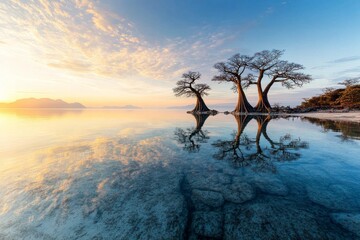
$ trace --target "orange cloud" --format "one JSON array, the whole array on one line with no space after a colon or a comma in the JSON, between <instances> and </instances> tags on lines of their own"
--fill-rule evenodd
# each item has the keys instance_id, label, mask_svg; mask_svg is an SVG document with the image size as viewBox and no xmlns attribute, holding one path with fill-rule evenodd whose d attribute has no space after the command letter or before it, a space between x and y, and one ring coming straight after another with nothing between
<instances>
[{"instance_id":1,"label":"orange cloud","mask_svg":"<svg viewBox=\"0 0 360 240\"><path fill-rule=\"evenodd\" d=\"M190 39L172 39L162 45L149 44L142 35L134 35L134 24L108 10L101 8L98 2L87 0L54 1L46 0L25 2L17 0L12 0L8 3L0 3L0 7L7 13L0 15L0 27L4 30L0 37L7 41L20 45L32 53L36 61L40 61L51 67L68 69L72 71L97 74L122 78L137 75L147 78L165 80L179 76L179 72L189 68L189 61L197 61L199 66L203 65L204 59L209 49L217 47L230 37L221 33L209 35L198 35L194 37L198 40ZM195 68L197 64L192 64Z\"/></svg>"}]
</instances>

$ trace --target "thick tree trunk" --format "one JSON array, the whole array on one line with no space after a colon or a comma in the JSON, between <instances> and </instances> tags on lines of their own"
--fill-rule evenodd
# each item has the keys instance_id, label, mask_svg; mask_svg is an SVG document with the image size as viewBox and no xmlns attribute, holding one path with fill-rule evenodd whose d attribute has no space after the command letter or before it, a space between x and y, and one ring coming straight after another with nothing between
<instances>
[{"instance_id":1,"label":"thick tree trunk","mask_svg":"<svg viewBox=\"0 0 360 240\"><path fill-rule=\"evenodd\" d=\"M263 116L256 116L256 118L258 126L255 142L256 144L257 153L259 154L263 153L262 152L260 145L260 141L263 127Z\"/></svg>"},{"instance_id":2,"label":"thick tree trunk","mask_svg":"<svg viewBox=\"0 0 360 240\"><path fill-rule=\"evenodd\" d=\"M257 155L262 158L266 157L265 155L264 157L261 147L260 142L261 136L266 130L267 125L271 118L271 116L261 116L257 115L256 118L258 126L255 142L256 143ZM267 134L266 135L267 137Z\"/></svg>"},{"instance_id":3,"label":"thick tree trunk","mask_svg":"<svg viewBox=\"0 0 360 240\"><path fill-rule=\"evenodd\" d=\"M210 110L206 105L200 94L196 94L197 100L195 107L191 112L193 113L197 113L206 112L210 111Z\"/></svg>"},{"instance_id":4,"label":"thick tree trunk","mask_svg":"<svg viewBox=\"0 0 360 240\"><path fill-rule=\"evenodd\" d=\"M235 118L237 123L237 133L235 137L233 146L235 150L239 145L240 141L240 139L241 135L249 122L253 119L253 116L249 115L234 115Z\"/></svg>"},{"instance_id":5,"label":"thick tree trunk","mask_svg":"<svg viewBox=\"0 0 360 240\"><path fill-rule=\"evenodd\" d=\"M271 111L271 107L269 103L267 97L267 93L265 97L263 90L262 92L261 82L260 84L258 81L257 85L258 93L258 101L255 107L255 110L258 112L269 112Z\"/></svg>"},{"instance_id":6,"label":"thick tree trunk","mask_svg":"<svg viewBox=\"0 0 360 240\"><path fill-rule=\"evenodd\" d=\"M265 139L270 143L272 149L273 148L275 147L275 142L268 136L267 131L267 126L271 119L271 117L269 114L262 122L261 132Z\"/></svg>"},{"instance_id":7,"label":"thick tree trunk","mask_svg":"<svg viewBox=\"0 0 360 240\"><path fill-rule=\"evenodd\" d=\"M271 110L271 106L268 99L268 93L270 89L275 82L273 79L266 87L264 91L262 91L261 86L262 85L258 86L258 90L259 98L258 102L255 108L257 110L255 111L264 112L270 112Z\"/></svg>"},{"instance_id":8,"label":"thick tree trunk","mask_svg":"<svg viewBox=\"0 0 360 240\"><path fill-rule=\"evenodd\" d=\"M189 135L188 139L191 144L193 150L194 149L199 148L200 145L199 144L197 145L195 141L192 138L197 135L201 138L206 138L206 135L202 132L202 128L206 120L209 116L211 114L200 114L192 113L196 121L196 125L194 131Z\"/></svg>"},{"instance_id":9,"label":"thick tree trunk","mask_svg":"<svg viewBox=\"0 0 360 240\"><path fill-rule=\"evenodd\" d=\"M236 114L242 113L246 113L245 114L253 112L254 110L250 103L248 101L240 83L237 84L238 97L238 101L235 110L232 112Z\"/></svg>"},{"instance_id":10,"label":"thick tree trunk","mask_svg":"<svg viewBox=\"0 0 360 240\"><path fill-rule=\"evenodd\" d=\"M275 82L275 80L272 80L266 87L264 91L263 92L263 96L264 102L269 109L271 109L271 106L268 99L268 93L270 89Z\"/></svg>"},{"instance_id":11,"label":"thick tree trunk","mask_svg":"<svg viewBox=\"0 0 360 240\"><path fill-rule=\"evenodd\" d=\"M204 133L202 132L202 128L206 120L209 116L211 114L200 114L192 113L196 120L196 126L193 132L190 134L189 139L193 144L193 142L192 137L198 134L202 137L205 137Z\"/></svg>"},{"instance_id":12,"label":"thick tree trunk","mask_svg":"<svg viewBox=\"0 0 360 240\"><path fill-rule=\"evenodd\" d=\"M194 117L196 121L196 125L195 129L199 131L203 126L206 120L210 115L211 114L198 114L192 113L192 114Z\"/></svg>"}]
</instances>

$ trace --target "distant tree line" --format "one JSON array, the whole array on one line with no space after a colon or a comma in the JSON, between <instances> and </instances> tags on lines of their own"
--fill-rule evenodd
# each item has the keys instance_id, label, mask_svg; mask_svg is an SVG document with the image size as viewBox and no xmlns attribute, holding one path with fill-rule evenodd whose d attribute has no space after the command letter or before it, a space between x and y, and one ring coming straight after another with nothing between
<instances>
[{"instance_id":1,"label":"distant tree line","mask_svg":"<svg viewBox=\"0 0 360 240\"><path fill-rule=\"evenodd\" d=\"M323 89L323 94L309 98L305 98L299 107L302 108L312 109L313 108L343 108L356 109L360 109L360 78L350 78L352 79L347 79L342 82L337 83L346 87L338 89L332 88L327 88Z\"/></svg>"},{"instance_id":2,"label":"distant tree line","mask_svg":"<svg viewBox=\"0 0 360 240\"><path fill-rule=\"evenodd\" d=\"M244 113L261 112L259 113L271 112L271 105L268 97L270 89L276 84L280 84L284 87L290 89L296 87L300 87L304 84L312 80L311 76L300 72L304 67L299 64L280 59L284 52L280 50L266 50L258 52L251 56L238 54L234 55L224 62L218 62L213 67L218 70L218 74L214 76L212 80L220 83L227 82L232 83L232 90L238 94L238 98L236 106L233 112L234 114ZM195 108L190 112L195 113L208 113L215 110L209 110L202 97L206 95L211 88L206 84L201 84L197 83L201 76L200 72L194 72L190 71L183 74L182 79L177 82L177 86L173 90L176 96L196 97L197 100ZM255 85L258 93L258 103L253 107L249 102L244 91L252 85ZM266 78L267 84L263 85Z\"/></svg>"}]
</instances>

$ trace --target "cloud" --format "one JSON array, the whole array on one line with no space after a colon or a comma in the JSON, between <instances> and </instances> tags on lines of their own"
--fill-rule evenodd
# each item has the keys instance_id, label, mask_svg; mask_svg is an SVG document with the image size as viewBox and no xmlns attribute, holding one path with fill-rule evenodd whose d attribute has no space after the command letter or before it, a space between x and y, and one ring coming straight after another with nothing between
<instances>
[{"instance_id":1,"label":"cloud","mask_svg":"<svg viewBox=\"0 0 360 240\"><path fill-rule=\"evenodd\" d=\"M334 61L329 61L329 63L339 63L348 62L360 60L360 56L348 56L350 57L346 57L333 60Z\"/></svg>"},{"instance_id":2,"label":"cloud","mask_svg":"<svg viewBox=\"0 0 360 240\"><path fill-rule=\"evenodd\" d=\"M64 61L56 62L52 62L48 63L48 66L58 68L68 69L73 71L84 72L88 70L91 65L87 63L86 63L71 61L72 62L65 60Z\"/></svg>"},{"instance_id":3,"label":"cloud","mask_svg":"<svg viewBox=\"0 0 360 240\"><path fill-rule=\"evenodd\" d=\"M360 66L356 66L356 67L349 68L339 72L338 71L338 75L359 75L360 73Z\"/></svg>"},{"instance_id":4,"label":"cloud","mask_svg":"<svg viewBox=\"0 0 360 240\"><path fill-rule=\"evenodd\" d=\"M318 69L321 70L326 69L332 66L330 65L319 65L321 66L316 66L309 68L314 70Z\"/></svg>"},{"instance_id":5,"label":"cloud","mask_svg":"<svg viewBox=\"0 0 360 240\"><path fill-rule=\"evenodd\" d=\"M119 78L123 80L137 76L165 81L178 76L190 66L195 69L200 68L207 64L211 67L215 60L215 55L211 59L209 50L216 50L234 38L234 34L230 34L225 31L212 31L201 32L191 37L170 39L161 44L155 42L149 43L146 38L137 31L135 24L101 6L99 1L83 0L55 1L46 0L34 1L9 0L0 3L0 8L3 12L0 16L0 26L3 30L0 34L0 38L8 43L14 44L28 52L36 61L53 68L59 68L85 74L96 74Z\"/></svg>"}]
</instances>

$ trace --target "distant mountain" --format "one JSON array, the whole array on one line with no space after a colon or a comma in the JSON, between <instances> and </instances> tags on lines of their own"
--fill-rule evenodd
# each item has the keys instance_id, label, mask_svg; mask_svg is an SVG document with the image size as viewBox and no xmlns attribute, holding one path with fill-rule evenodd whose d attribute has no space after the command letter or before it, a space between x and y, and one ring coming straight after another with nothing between
<instances>
[{"instance_id":1,"label":"distant mountain","mask_svg":"<svg viewBox=\"0 0 360 240\"><path fill-rule=\"evenodd\" d=\"M236 103L222 103L218 104L207 104L207 106L211 109L216 109L214 110L223 109L233 110L234 106L235 108ZM195 104L191 105L175 106L166 107L168 108L166 109L193 109L195 105Z\"/></svg>"},{"instance_id":2,"label":"distant mountain","mask_svg":"<svg viewBox=\"0 0 360 240\"><path fill-rule=\"evenodd\" d=\"M20 99L15 101L16 102L8 103L0 103L0 108L85 108L85 106L81 104L76 102L74 103L68 103L60 99L54 100L55 99L46 98L42 98L38 99L34 98L28 98L24 99Z\"/></svg>"},{"instance_id":3,"label":"distant mountain","mask_svg":"<svg viewBox=\"0 0 360 240\"><path fill-rule=\"evenodd\" d=\"M122 106L105 106L101 108L108 109L140 109L142 108L137 106L131 105L126 105Z\"/></svg>"},{"instance_id":4,"label":"distant mountain","mask_svg":"<svg viewBox=\"0 0 360 240\"><path fill-rule=\"evenodd\" d=\"M194 105L184 105L182 106L172 106L166 108L168 109L185 109L194 108Z\"/></svg>"}]
</instances>

